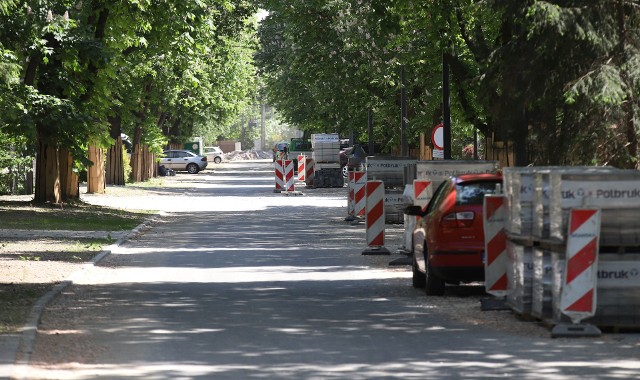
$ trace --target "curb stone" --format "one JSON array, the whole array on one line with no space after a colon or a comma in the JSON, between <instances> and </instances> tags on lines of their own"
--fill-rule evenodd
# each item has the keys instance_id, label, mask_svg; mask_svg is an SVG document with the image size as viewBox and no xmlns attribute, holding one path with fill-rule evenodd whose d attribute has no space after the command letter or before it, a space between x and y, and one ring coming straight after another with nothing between
<instances>
[{"instance_id":1,"label":"curb stone","mask_svg":"<svg viewBox=\"0 0 640 380\"><path fill-rule=\"evenodd\" d=\"M72 274L64 281L56 285L38 300L31 310L23 329L23 331L19 336L19 344L15 356L11 379L28 379L28 369L37 333L37 328L41 319L44 309L53 299L64 291L68 287L73 284L73 278L78 272L86 270L96 265L114 250L114 249L135 236L145 229L149 228L151 224L157 221L157 217L168 214L164 212L159 212L142 223L129 232L122 236L114 243L106 247L89 262L85 263L82 268Z\"/></svg>"}]
</instances>

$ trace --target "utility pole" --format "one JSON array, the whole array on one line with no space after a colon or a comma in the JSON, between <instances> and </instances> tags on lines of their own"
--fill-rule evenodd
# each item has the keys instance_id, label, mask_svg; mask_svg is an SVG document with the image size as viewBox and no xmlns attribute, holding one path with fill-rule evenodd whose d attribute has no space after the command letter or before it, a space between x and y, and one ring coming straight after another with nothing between
<instances>
[{"instance_id":1,"label":"utility pole","mask_svg":"<svg viewBox=\"0 0 640 380\"><path fill-rule=\"evenodd\" d=\"M443 52L442 58L443 72L443 130L444 150L443 154L445 160L452 158L451 153L451 128L450 105L450 86L448 53Z\"/></svg>"},{"instance_id":2,"label":"utility pole","mask_svg":"<svg viewBox=\"0 0 640 380\"><path fill-rule=\"evenodd\" d=\"M261 144L260 149L264 151L266 151L266 146L265 148L266 143L265 128L265 105L266 104L262 103L260 104L261 110L261 122L260 126L261 130L261 135L260 142Z\"/></svg>"},{"instance_id":3,"label":"utility pole","mask_svg":"<svg viewBox=\"0 0 640 380\"><path fill-rule=\"evenodd\" d=\"M408 154L408 147L406 135L407 121L407 108L406 89L405 70L404 65L401 68L401 134L400 138L401 142L401 156L405 158Z\"/></svg>"},{"instance_id":4,"label":"utility pole","mask_svg":"<svg viewBox=\"0 0 640 380\"><path fill-rule=\"evenodd\" d=\"M375 149L374 144L373 123L373 112L371 108L369 108L368 111L368 154L369 156L373 156L375 154L374 149Z\"/></svg>"}]
</instances>

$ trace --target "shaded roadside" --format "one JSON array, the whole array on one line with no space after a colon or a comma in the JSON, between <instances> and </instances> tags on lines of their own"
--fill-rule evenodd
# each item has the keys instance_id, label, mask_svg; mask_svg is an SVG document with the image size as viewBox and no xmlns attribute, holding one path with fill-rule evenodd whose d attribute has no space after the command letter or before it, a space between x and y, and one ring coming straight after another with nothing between
<instances>
[{"instance_id":1,"label":"shaded roadside","mask_svg":"<svg viewBox=\"0 0 640 380\"><path fill-rule=\"evenodd\" d=\"M27 332L39 320L39 313L34 313L38 301L54 289L61 290L69 277L94 262L116 245L125 240L131 232L150 222L155 213L114 210L108 207L88 205L40 206L31 204L32 196L0 196L0 291L0 378L7 378L11 375L16 353Z\"/></svg>"}]
</instances>

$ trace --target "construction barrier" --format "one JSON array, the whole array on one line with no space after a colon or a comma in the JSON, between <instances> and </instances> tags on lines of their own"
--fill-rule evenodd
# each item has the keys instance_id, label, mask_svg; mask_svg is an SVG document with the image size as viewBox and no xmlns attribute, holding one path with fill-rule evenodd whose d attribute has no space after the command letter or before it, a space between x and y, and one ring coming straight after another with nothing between
<instances>
[{"instance_id":1,"label":"construction barrier","mask_svg":"<svg viewBox=\"0 0 640 380\"><path fill-rule=\"evenodd\" d=\"M384 247L385 239L385 206L384 202L385 196L384 185L383 181L377 180L372 181L367 181L366 186L366 236L368 248L362 254L389 254L389 251Z\"/></svg>"},{"instance_id":2,"label":"construction barrier","mask_svg":"<svg viewBox=\"0 0 640 380\"><path fill-rule=\"evenodd\" d=\"M293 160L283 160L284 185L283 191L291 192L295 191L294 170L294 165Z\"/></svg>"},{"instance_id":3,"label":"construction barrier","mask_svg":"<svg viewBox=\"0 0 640 380\"><path fill-rule=\"evenodd\" d=\"M355 179L354 172L348 172L348 190L347 205L348 219L354 220L355 214Z\"/></svg>"},{"instance_id":4,"label":"construction barrier","mask_svg":"<svg viewBox=\"0 0 640 380\"><path fill-rule=\"evenodd\" d=\"M414 195L414 205L421 207L423 212L425 211L429 201L432 195L432 188L430 180L425 180L415 179L413 183ZM421 217L417 217L418 220Z\"/></svg>"},{"instance_id":5,"label":"construction barrier","mask_svg":"<svg viewBox=\"0 0 640 380\"><path fill-rule=\"evenodd\" d=\"M299 155L298 158L298 180L304 182L305 180L306 169L305 168L306 160L306 156L304 155Z\"/></svg>"},{"instance_id":6,"label":"construction barrier","mask_svg":"<svg viewBox=\"0 0 640 380\"><path fill-rule=\"evenodd\" d=\"M567 249L560 304L561 311L571 319L574 324L578 324L584 319L594 316L596 305L597 258L598 254L601 212L597 209L572 209L569 218L569 231L567 237Z\"/></svg>"},{"instance_id":7,"label":"construction barrier","mask_svg":"<svg viewBox=\"0 0 640 380\"><path fill-rule=\"evenodd\" d=\"M275 177L275 188L274 192L279 192L283 191L285 185L284 180L283 164L283 160L276 160L274 161L274 165L275 171L274 169Z\"/></svg>"},{"instance_id":8,"label":"construction barrier","mask_svg":"<svg viewBox=\"0 0 640 380\"><path fill-rule=\"evenodd\" d=\"M305 161L305 171L306 169L305 178L305 185L308 187L312 187L314 186L315 176L315 160L312 158L307 157Z\"/></svg>"},{"instance_id":9,"label":"construction barrier","mask_svg":"<svg viewBox=\"0 0 640 380\"><path fill-rule=\"evenodd\" d=\"M485 257L484 261L485 269L485 284L486 292L497 297L505 297L507 290L507 261L506 240L507 240L505 228L505 197L501 195L486 195L484 199L483 211L484 225Z\"/></svg>"},{"instance_id":10,"label":"construction barrier","mask_svg":"<svg viewBox=\"0 0 640 380\"><path fill-rule=\"evenodd\" d=\"M366 190L367 176L366 172L358 171L354 171L354 190L354 215L357 217L364 217L366 209Z\"/></svg>"}]
</instances>

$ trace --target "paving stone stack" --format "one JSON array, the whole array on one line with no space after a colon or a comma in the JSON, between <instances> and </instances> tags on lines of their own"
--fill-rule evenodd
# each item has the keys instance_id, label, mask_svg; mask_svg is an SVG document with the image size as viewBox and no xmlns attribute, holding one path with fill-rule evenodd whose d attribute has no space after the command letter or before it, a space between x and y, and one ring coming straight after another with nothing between
<instances>
[{"instance_id":1,"label":"paving stone stack","mask_svg":"<svg viewBox=\"0 0 640 380\"><path fill-rule=\"evenodd\" d=\"M601 225L599 243L596 315L583 322L608 327L640 327L640 217L640 172L633 170L619 170L612 168L580 167L534 167L530 168L506 168L504 181L508 220L505 226L508 238L509 274L509 287L507 301L516 312L559 323L569 321L560 311L560 296L562 289L562 278L565 265L566 243L570 209L575 208L597 208L601 210Z\"/></svg>"}]
</instances>

